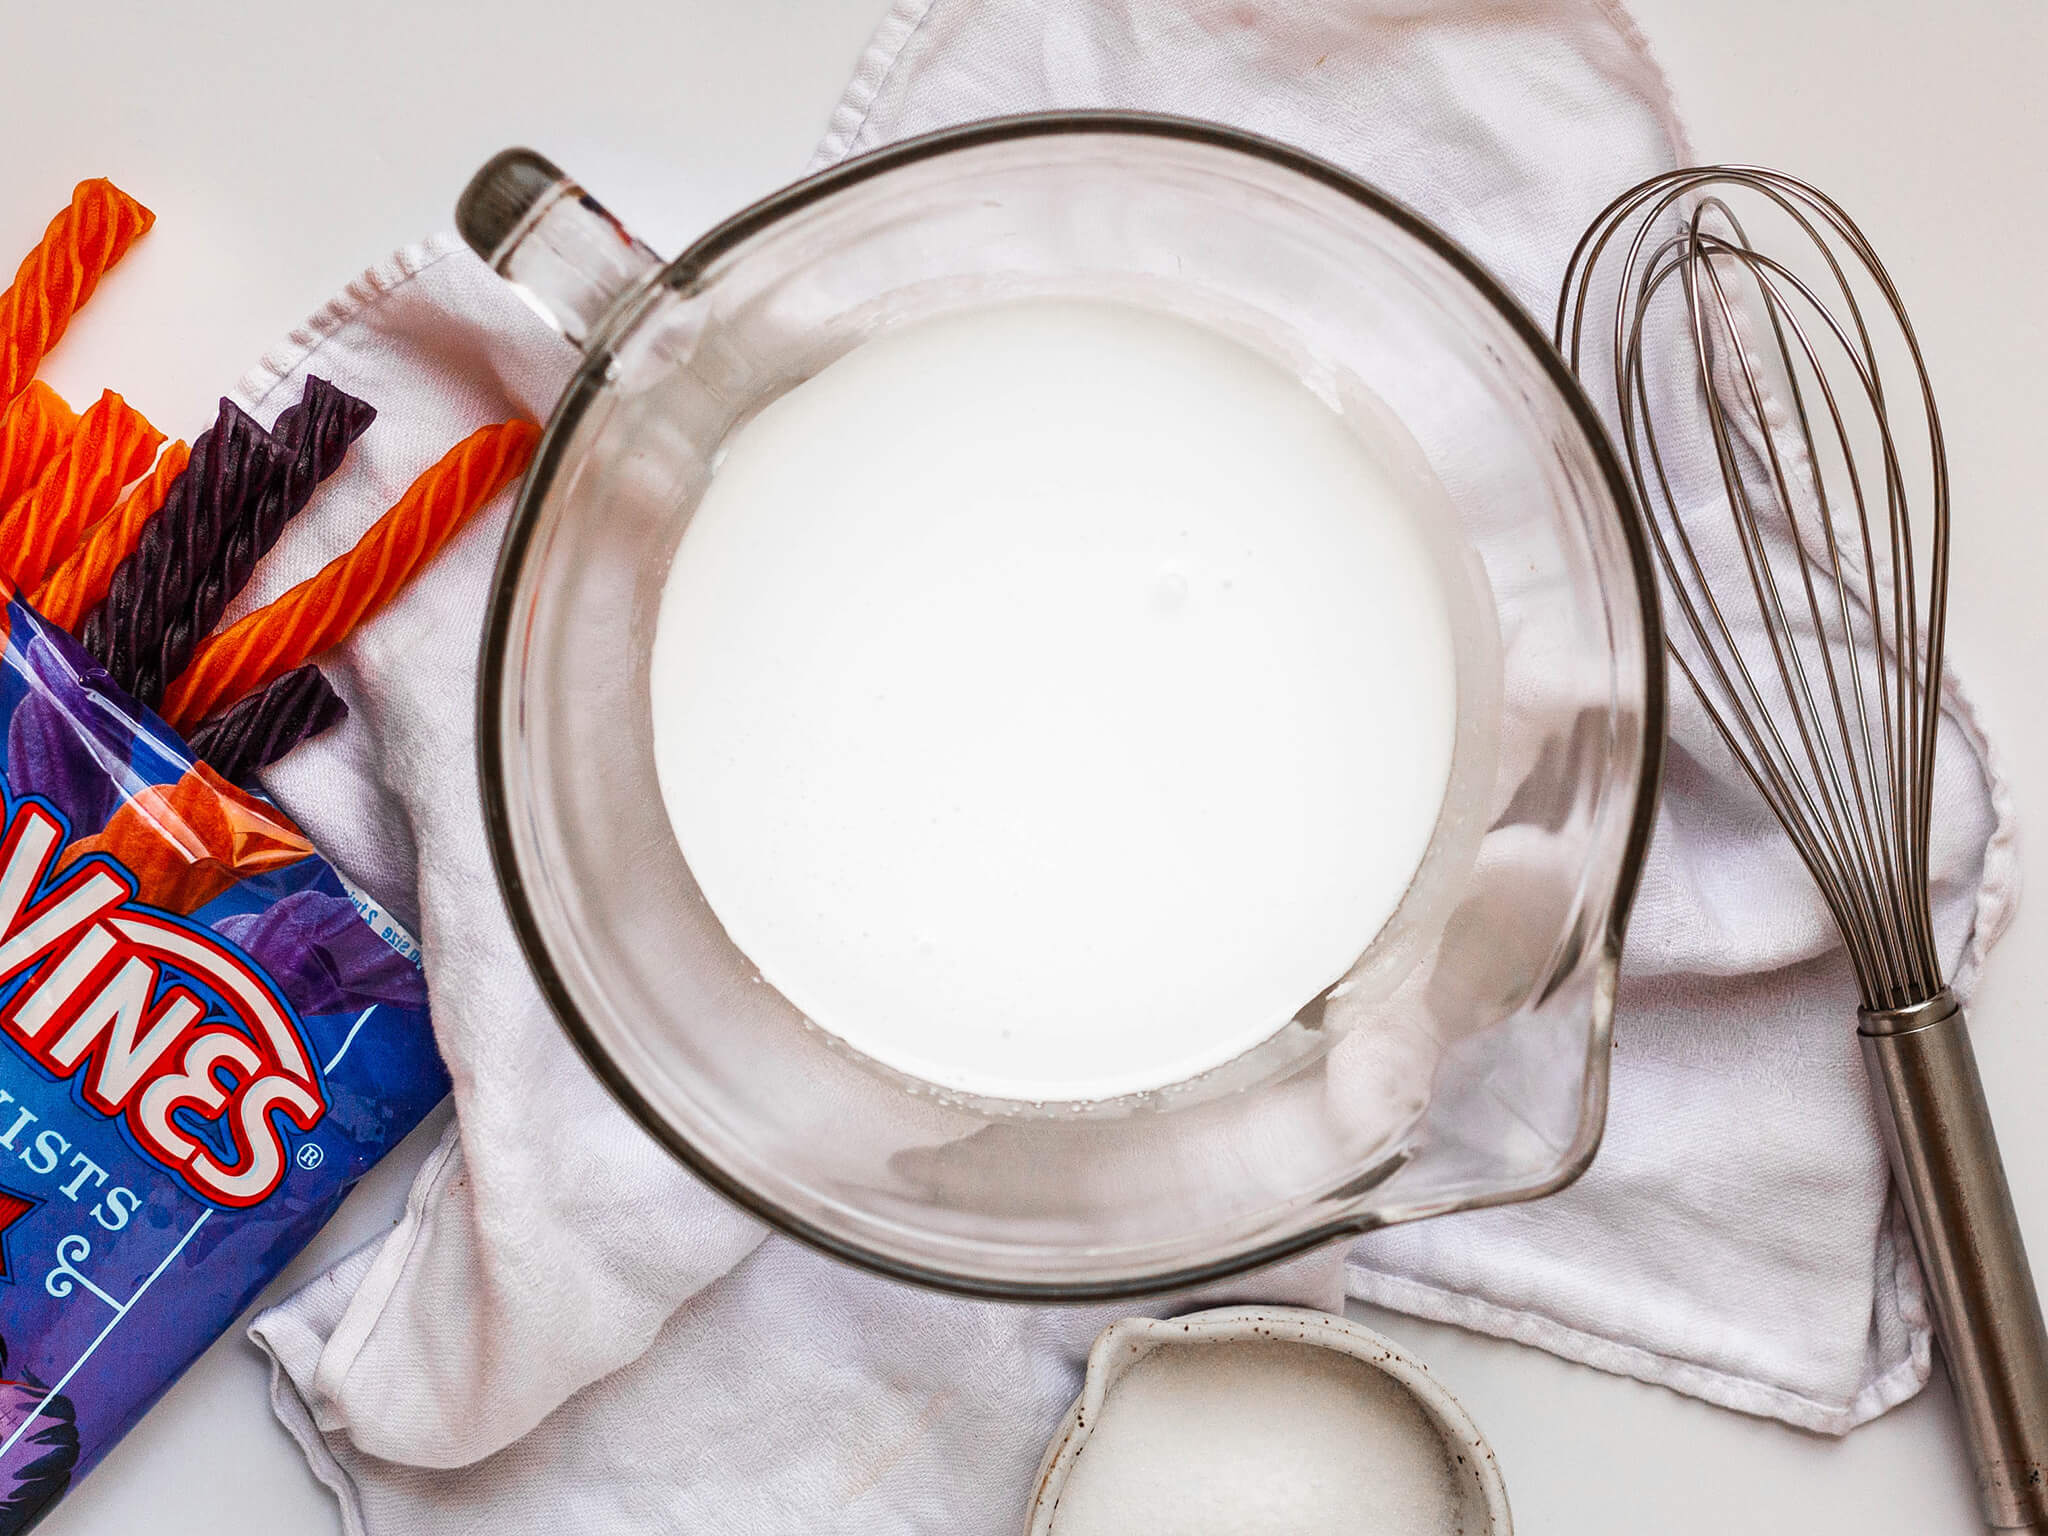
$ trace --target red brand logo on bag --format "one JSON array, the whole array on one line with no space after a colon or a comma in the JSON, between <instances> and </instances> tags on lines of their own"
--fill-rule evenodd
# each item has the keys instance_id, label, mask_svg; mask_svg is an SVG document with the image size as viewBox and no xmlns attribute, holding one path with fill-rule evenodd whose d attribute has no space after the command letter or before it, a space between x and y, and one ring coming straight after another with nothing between
<instances>
[{"instance_id":1,"label":"red brand logo on bag","mask_svg":"<svg viewBox=\"0 0 2048 1536\"><path fill-rule=\"evenodd\" d=\"M0 1028L57 1078L75 1078L84 1102L107 1117L121 1117L139 1146L209 1201L236 1208L259 1204L274 1191L289 1166L278 1115L303 1132L317 1126L328 1108L290 1011L266 977L208 932L136 902L135 878L113 859L95 855L50 878L65 841L65 828L43 804L25 800L15 807L0 843L0 993L14 989L0 1010ZM208 1127L206 1135L174 1118L180 1111Z\"/></svg>"}]
</instances>

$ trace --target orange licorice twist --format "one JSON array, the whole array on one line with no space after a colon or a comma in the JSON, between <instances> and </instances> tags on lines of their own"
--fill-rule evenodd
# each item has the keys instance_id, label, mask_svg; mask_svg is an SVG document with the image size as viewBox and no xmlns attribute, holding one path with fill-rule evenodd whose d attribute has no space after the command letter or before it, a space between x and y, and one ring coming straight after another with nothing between
<instances>
[{"instance_id":1,"label":"orange licorice twist","mask_svg":"<svg viewBox=\"0 0 2048 1536\"><path fill-rule=\"evenodd\" d=\"M184 470L191 454L188 445L181 441L168 445L147 477L134 487L113 511L92 525L66 560L32 592L30 604L51 622L70 632L106 597L115 567L133 550L145 523L161 506L172 484Z\"/></svg>"},{"instance_id":2,"label":"orange licorice twist","mask_svg":"<svg viewBox=\"0 0 2048 1536\"><path fill-rule=\"evenodd\" d=\"M33 487L0 520L0 565L20 589L33 590L56 562L70 553L86 529L112 509L123 488L149 467L165 437L117 394L108 390L82 417L68 445L46 468Z\"/></svg>"},{"instance_id":3,"label":"orange licorice twist","mask_svg":"<svg viewBox=\"0 0 2048 1536\"><path fill-rule=\"evenodd\" d=\"M39 243L23 260L10 287L0 295L0 404L11 400L29 384L41 361L61 337L73 315L89 298L103 276L156 221L153 212L103 178L78 183L69 206L52 219Z\"/></svg>"},{"instance_id":4,"label":"orange licorice twist","mask_svg":"<svg viewBox=\"0 0 2048 1536\"><path fill-rule=\"evenodd\" d=\"M107 854L123 865L136 879L140 901L182 915L196 910L242 878L285 867L314 852L302 833L281 811L225 781L205 763L196 763L172 784L150 786L124 800L100 832L71 843L60 858L60 869L94 853Z\"/></svg>"},{"instance_id":5,"label":"orange licorice twist","mask_svg":"<svg viewBox=\"0 0 2048 1536\"><path fill-rule=\"evenodd\" d=\"M0 413L0 516L36 482L51 460L67 445L76 429L79 417L57 393L41 382L33 382Z\"/></svg>"},{"instance_id":6,"label":"orange licorice twist","mask_svg":"<svg viewBox=\"0 0 2048 1536\"><path fill-rule=\"evenodd\" d=\"M386 603L412 574L428 561L463 522L523 472L541 433L533 423L517 420L477 430L419 477L353 549L283 595L202 644L187 669L168 690L161 707L163 718L181 729L304 663L308 658L345 638L362 620Z\"/></svg>"}]
</instances>

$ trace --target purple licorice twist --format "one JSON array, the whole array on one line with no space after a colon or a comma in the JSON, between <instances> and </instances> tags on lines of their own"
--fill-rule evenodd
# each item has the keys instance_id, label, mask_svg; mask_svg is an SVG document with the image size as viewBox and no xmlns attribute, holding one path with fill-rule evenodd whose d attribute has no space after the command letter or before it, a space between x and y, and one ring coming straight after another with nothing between
<instances>
[{"instance_id":1,"label":"purple licorice twist","mask_svg":"<svg viewBox=\"0 0 2048 1536\"><path fill-rule=\"evenodd\" d=\"M259 770L272 764L303 741L339 723L348 716L347 706L316 667L309 664L283 675L259 691L240 700L225 711L204 721L190 733L189 742L194 754L230 782L248 785Z\"/></svg>"},{"instance_id":2,"label":"purple licorice twist","mask_svg":"<svg viewBox=\"0 0 2048 1536\"><path fill-rule=\"evenodd\" d=\"M280 985L289 1001L303 1016L353 1012L378 1002L414 1007L426 1005L425 982L417 963L399 954L367 925L349 898L307 889L284 897L265 912L227 917L213 924L215 930L239 946Z\"/></svg>"},{"instance_id":3,"label":"purple licorice twist","mask_svg":"<svg viewBox=\"0 0 2048 1536\"><path fill-rule=\"evenodd\" d=\"M22 1379L0 1379L0 1423L8 1426L13 1443L0 1463L0 1532L28 1531L68 1488L79 1458L80 1442L74 1405L68 1397L48 1391L43 1381L24 1371ZM0 1372L4 1372L8 1351L4 1340L0 1340ZM27 1427L16 1434L13 1428L26 1422Z\"/></svg>"},{"instance_id":4,"label":"purple licorice twist","mask_svg":"<svg viewBox=\"0 0 2048 1536\"><path fill-rule=\"evenodd\" d=\"M145 523L135 549L116 567L107 596L81 625L80 640L120 687L145 706L157 706L170 679L161 670L170 630L191 628L192 599L206 572L215 565L227 532L286 461L287 454L251 417L223 397L216 423L196 440L186 469L175 481L158 511Z\"/></svg>"},{"instance_id":5,"label":"purple licorice twist","mask_svg":"<svg viewBox=\"0 0 2048 1536\"><path fill-rule=\"evenodd\" d=\"M39 795L60 813L74 837L100 830L119 804L132 744L119 706L104 699L111 684L105 673L81 656L63 654L70 640L48 633L16 637L28 689L7 724L5 767L9 787L15 796Z\"/></svg>"},{"instance_id":6,"label":"purple licorice twist","mask_svg":"<svg viewBox=\"0 0 2048 1536\"><path fill-rule=\"evenodd\" d=\"M259 560L272 548L288 522L306 506L319 484L338 467L349 448L375 418L375 408L323 379L308 376L299 402L280 413L269 435L290 456L223 530L223 540L216 558L194 590L185 621L165 628L157 668L166 685L183 672L199 642L218 625L229 604L243 590Z\"/></svg>"}]
</instances>

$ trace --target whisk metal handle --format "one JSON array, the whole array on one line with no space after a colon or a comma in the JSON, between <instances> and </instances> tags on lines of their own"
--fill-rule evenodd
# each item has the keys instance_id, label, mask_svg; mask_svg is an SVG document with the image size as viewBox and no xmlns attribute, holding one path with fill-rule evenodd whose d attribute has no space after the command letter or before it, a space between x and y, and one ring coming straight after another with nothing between
<instances>
[{"instance_id":1,"label":"whisk metal handle","mask_svg":"<svg viewBox=\"0 0 2048 1536\"><path fill-rule=\"evenodd\" d=\"M1947 990L1915 1008L1861 1013L1863 1053L1878 1096L1886 1143L1929 1286L1939 1336L1974 1458L1986 1521L1998 1530L2048 1530L2048 1336L1961 1006Z\"/></svg>"}]
</instances>

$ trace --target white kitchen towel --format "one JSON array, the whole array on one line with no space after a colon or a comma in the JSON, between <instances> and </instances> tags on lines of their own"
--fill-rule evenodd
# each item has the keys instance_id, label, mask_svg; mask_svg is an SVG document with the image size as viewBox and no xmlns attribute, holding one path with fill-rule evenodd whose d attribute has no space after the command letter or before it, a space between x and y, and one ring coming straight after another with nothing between
<instances>
[{"instance_id":1,"label":"white kitchen towel","mask_svg":"<svg viewBox=\"0 0 2048 1536\"><path fill-rule=\"evenodd\" d=\"M763 1231L698 1185L634 1128L575 1057L525 974L491 876L472 773L474 644L504 506L480 519L390 610L326 660L354 710L344 729L293 754L267 777L271 789L350 875L416 914L460 1118L422 1172L396 1231L260 1318L252 1332L276 1357L275 1401L359 1533L1004 1530L1018 1519L1032 1466L1077 1379L1086 1339L1114 1309L1029 1309L943 1299L850 1271ZM1353 1295L1507 1336L1749 1411L1836 1433L1912 1393L1928 1373L1928 1332L1914 1268L1887 1218L1886 1175L1853 1037L1848 972L1804 877L1688 699L1679 696L1664 808L1630 936L1606 1145L1587 1178L1549 1201L1376 1233L1345 1256ZM1616 190L1689 154L1659 73L1618 7L1583 0L897 0L832 121L819 164L921 129L1001 111L1114 105L1211 116L1302 145L1387 186L1465 242L1542 316L1579 229ZM371 398L385 414L260 574L259 600L330 555L450 440L513 409L544 417L573 362L567 350L452 240L434 240L368 273L243 381L242 401L267 421L311 370ZM2016 884L2010 820L1975 719L1954 692L1939 789L1938 922L1964 986L2007 919ZM1320 1254L1222 1293L1335 1304L1336 1257Z\"/></svg>"}]
</instances>

